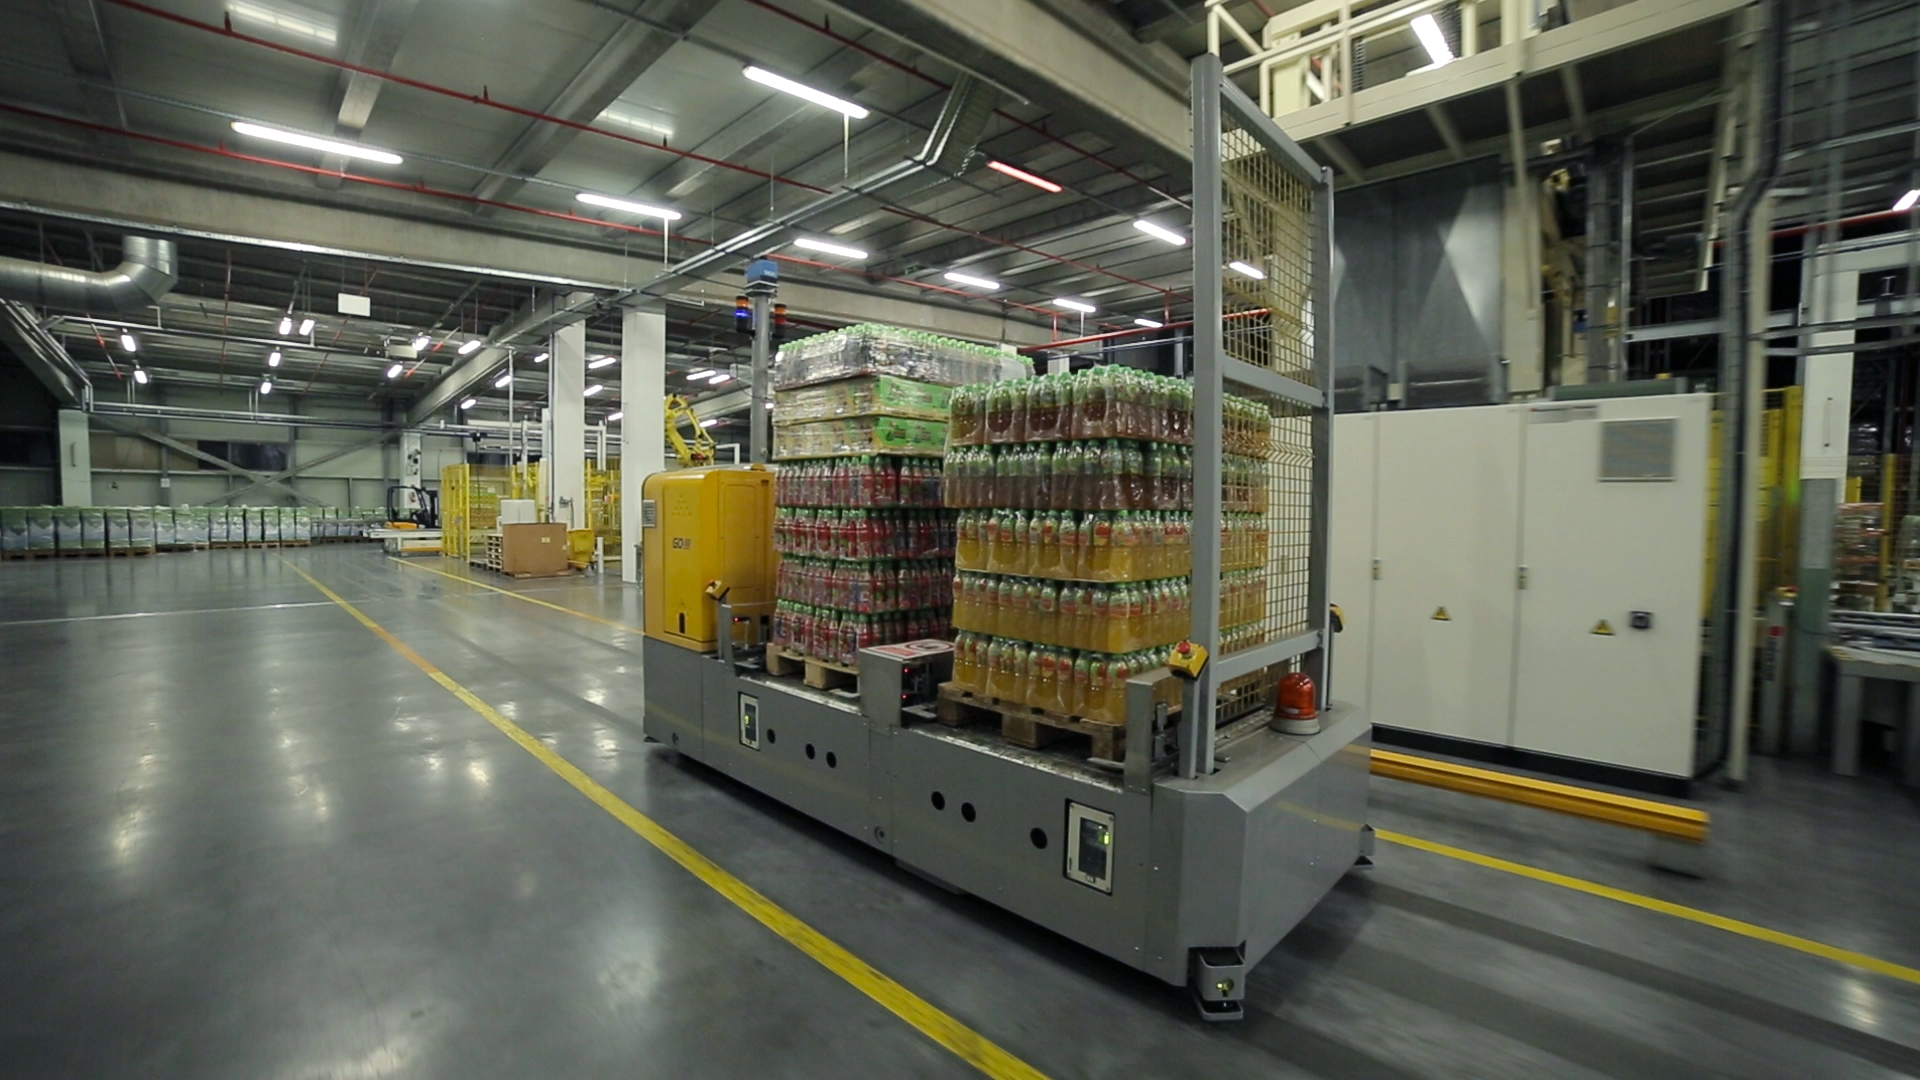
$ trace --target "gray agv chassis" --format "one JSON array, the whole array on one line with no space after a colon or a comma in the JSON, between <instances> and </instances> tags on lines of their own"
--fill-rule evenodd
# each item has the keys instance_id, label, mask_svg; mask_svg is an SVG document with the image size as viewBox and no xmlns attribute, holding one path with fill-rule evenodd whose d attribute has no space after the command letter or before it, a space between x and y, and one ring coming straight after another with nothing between
<instances>
[{"instance_id":1,"label":"gray agv chassis","mask_svg":"<svg viewBox=\"0 0 1920 1080\"><path fill-rule=\"evenodd\" d=\"M862 654L858 699L768 676L754 656L703 654L648 637L645 641L646 735L892 856L916 874L979 897L1169 983L1189 986L1203 1017L1237 1019L1248 972L1306 915L1345 873L1371 856L1372 834L1366 823L1371 728L1361 710L1333 704L1320 733L1305 738L1279 734L1259 714L1221 729L1212 774L1183 780L1142 746L1165 751L1175 737L1151 702L1153 685L1166 671L1144 673L1129 683L1127 761L1107 768L1050 752L1010 746L995 732L939 725L925 708L904 706L907 679L929 683L946 673L913 668L870 650Z\"/></svg>"}]
</instances>

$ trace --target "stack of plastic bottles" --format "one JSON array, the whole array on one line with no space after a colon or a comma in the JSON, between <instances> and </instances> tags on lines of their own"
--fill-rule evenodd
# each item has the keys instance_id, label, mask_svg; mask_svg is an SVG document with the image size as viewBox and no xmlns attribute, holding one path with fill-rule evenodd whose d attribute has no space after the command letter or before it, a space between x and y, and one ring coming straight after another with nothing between
<instances>
[{"instance_id":1,"label":"stack of plastic bottles","mask_svg":"<svg viewBox=\"0 0 1920 1080\"><path fill-rule=\"evenodd\" d=\"M853 665L860 648L950 634L955 516L944 508L942 460L952 387L1026 372L1027 362L982 346L890 327L861 325L785 345L775 364L774 457L781 462L775 485L775 547L783 558L776 584L773 644L834 664Z\"/></svg>"},{"instance_id":2,"label":"stack of plastic bottles","mask_svg":"<svg viewBox=\"0 0 1920 1080\"><path fill-rule=\"evenodd\" d=\"M1113 366L956 389L951 398L945 493L947 505L962 509L957 523L953 621L958 631L954 682L978 694L1092 720L1123 723L1126 678L1164 662L1169 647L1190 633L1192 604L1193 400L1190 384L1122 367ZM1257 402L1229 396L1225 408L1221 603L1224 648L1230 651L1256 643L1267 605L1269 412Z\"/></svg>"}]
</instances>

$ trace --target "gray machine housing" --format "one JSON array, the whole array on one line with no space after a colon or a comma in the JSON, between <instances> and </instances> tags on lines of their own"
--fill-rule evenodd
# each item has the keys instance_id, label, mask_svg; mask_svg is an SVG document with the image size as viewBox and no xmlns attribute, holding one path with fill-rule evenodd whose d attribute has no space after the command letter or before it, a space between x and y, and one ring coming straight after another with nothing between
<instances>
[{"instance_id":1,"label":"gray machine housing","mask_svg":"<svg viewBox=\"0 0 1920 1080\"><path fill-rule=\"evenodd\" d=\"M911 871L981 898L1169 983L1190 986L1208 1018L1236 1018L1249 971L1306 915L1346 872L1372 854L1366 818L1371 728L1361 711L1335 703L1318 734L1298 738L1273 731L1260 715L1221 731L1211 774L1182 780L1165 755L1132 748L1164 748L1171 734L1150 702L1152 686L1169 672L1149 672L1130 682L1128 760L1117 769L1007 744L992 730L941 726L923 708L903 703L903 680L915 675L901 660L869 650L861 654L861 695L834 694L766 675L753 658L700 653L646 638L647 735L892 856ZM950 676L951 653L935 662L934 681ZM1107 853L1087 852L1105 827Z\"/></svg>"}]
</instances>

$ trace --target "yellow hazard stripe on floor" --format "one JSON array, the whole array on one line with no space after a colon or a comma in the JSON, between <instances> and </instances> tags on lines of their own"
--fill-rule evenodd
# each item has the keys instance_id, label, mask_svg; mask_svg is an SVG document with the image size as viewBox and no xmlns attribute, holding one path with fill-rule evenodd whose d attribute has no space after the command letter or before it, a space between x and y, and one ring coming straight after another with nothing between
<instances>
[{"instance_id":1,"label":"yellow hazard stripe on floor","mask_svg":"<svg viewBox=\"0 0 1920 1080\"><path fill-rule=\"evenodd\" d=\"M808 956L989 1077L1046 1080L1045 1075L890 978L764 896L627 803L503 715L305 571L289 562L287 566L418 668L596 804L728 900Z\"/></svg>"},{"instance_id":2,"label":"yellow hazard stripe on floor","mask_svg":"<svg viewBox=\"0 0 1920 1080\"><path fill-rule=\"evenodd\" d=\"M1671 916L1911 983L1920 984L1920 970L1759 925L1559 873L1391 831L1376 829L1376 837L1388 842Z\"/></svg>"},{"instance_id":3,"label":"yellow hazard stripe on floor","mask_svg":"<svg viewBox=\"0 0 1920 1080\"><path fill-rule=\"evenodd\" d=\"M472 578L435 569L404 559L389 556L390 560L406 568L435 574L451 580L471 585L561 613L575 616L618 629L636 634L644 634L642 629L571 608L549 602L517 592L482 582Z\"/></svg>"}]
</instances>

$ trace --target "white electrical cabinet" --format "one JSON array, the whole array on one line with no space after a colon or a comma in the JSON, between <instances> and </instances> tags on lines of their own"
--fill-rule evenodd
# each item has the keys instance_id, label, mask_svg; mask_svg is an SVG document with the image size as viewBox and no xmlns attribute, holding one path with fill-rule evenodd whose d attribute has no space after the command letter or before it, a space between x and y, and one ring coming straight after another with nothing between
<instances>
[{"instance_id":1,"label":"white electrical cabinet","mask_svg":"<svg viewBox=\"0 0 1920 1080\"><path fill-rule=\"evenodd\" d=\"M1364 703L1378 725L1675 778L1692 773L1708 497L1709 395L1676 395L1339 416L1334 431L1331 599L1349 613L1348 630L1335 641L1333 687L1337 697Z\"/></svg>"},{"instance_id":2,"label":"white electrical cabinet","mask_svg":"<svg viewBox=\"0 0 1920 1080\"><path fill-rule=\"evenodd\" d=\"M1373 581L1369 709L1377 723L1492 744L1510 741L1509 689L1513 675L1522 415L1507 407L1420 410L1378 414Z\"/></svg>"},{"instance_id":3,"label":"white electrical cabinet","mask_svg":"<svg viewBox=\"0 0 1920 1080\"><path fill-rule=\"evenodd\" d=\"M1513 737L1516 748L1677 776L1692 773L1707 513L1709 405L1705 394L1534 406L1527 412L1522 547L1526 581L1521 592Z\"/></svg>"}]
</instances>

